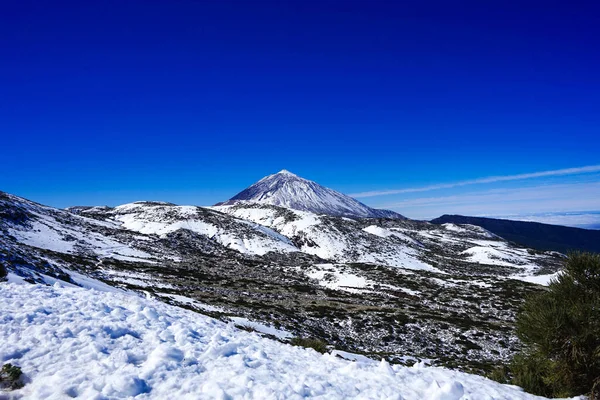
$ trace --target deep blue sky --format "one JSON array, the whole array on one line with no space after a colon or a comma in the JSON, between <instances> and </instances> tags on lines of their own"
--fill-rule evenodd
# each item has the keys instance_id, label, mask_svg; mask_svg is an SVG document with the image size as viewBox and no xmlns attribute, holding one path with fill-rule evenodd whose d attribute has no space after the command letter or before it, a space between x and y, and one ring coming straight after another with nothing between
<instances>
[{"instance_id":1,"label":"deep blue sky","mask_svg":"<svg viewBox=\"0 0 600 400\"><path fill-rule=\"evenodd\" d=\"M192 204L210 204L229 197L263 176L284 168L346 193L425 186L495 175L506 175L600 164L600 10L592 2L380 1L171 1L5 1L0 16L0 130L3 147L0 189L58 207L76 204L117 204L146 198ZM377 207L406 197L360 199Z\"/></svg>"}]
</instances>

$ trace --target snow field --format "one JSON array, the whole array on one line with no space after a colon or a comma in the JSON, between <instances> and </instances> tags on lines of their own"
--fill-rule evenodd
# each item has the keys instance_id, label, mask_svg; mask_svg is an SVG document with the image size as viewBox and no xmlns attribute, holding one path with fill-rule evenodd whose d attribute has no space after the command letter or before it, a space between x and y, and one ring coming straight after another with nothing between
<instances>
[{"instance_id":1,"label":"snow field","mask_svg":"<svg viewBox=\"0 0 600 400\"><path fill-rule=\"evenodd\" d=\"M40 399L80 398L85 399L299 399L307 397L325 399L429 399L447 400L472 399L534 399L517 387L499 384L481 377L440 368L425 367L419 364L412 368L359 358L358 362L344 360L331 354L322 355L312 350L295 347L263 338L256 334L238 330L233 326L193 312L127 293L104 292L87 289L66 287L58 283L52 286L6 283L0 283L0 362L9 362L21 367L28 382L25 387L12 393L13 398Z\"/></svg>"},{"instance_id":2,"label":"snow field","mask_svg":"<svg viewBox=\"0 0 600 400\"><path fill-rule=\"evenodd\" d=\"M437 272L442 272L417 258L417 251L395 240L389 241L389 245L385 251L373 251L369 249L371 241L370 235L374 235L384 240L391 237L419 246L419 243L400 232L379 227L372 225L362 230L367 234L361 237L347 236L323 223L323 217L309 212L290 210L297 217L293 220L287 221L281 217L277 217L277 211L269 208L244 207L240 204L236 206L220 206L211 208L239 218L245 219L270 228L289 238L298 235L304 236L317 245L307 244L303 245L299 250L308 254L315 255L323 259L339 262L360 262L378 264L410 269L419 269Z\"/></svg>"},{"instance_id":3,"label":"snow field","mask_svg":"<svg viewBox=\"0 0 600 400\"><path fill-rule=\"evenodd\" d=\"M524 260L517 257L507 252L504 252L492 247L475 246L464 251L462 254L467 255L470 261L485 264L504 266L518 266L523 264Z\"/></svg>"},{"instance_id":4,"label":"snow field","mask_svg":"<svg viewBox=\"0 0 600 400\"><path fill-rule=\"evenodd\" d=\"M87 231L78 226L68 226L58 221L51 216L34 212L33 214L38 219L31 222L31 228L24 228L17 225L10 229L11 234L17 238L20 242L30 246L54 251L62 253L76 253L75 243L83 244L94 250L99 256L131 261L139 261L143 260L149 262L153 257L147 253L133 248L127 245L95 232ZM110 224L103 223L99 221L92 220L77 216L73 216L73 218L79 218L89 223L105 226Z\"/></svg>"},{"instance_id":5,"label":"snow field","mask_svg":"<svg viewBox=\"0 0 600 400\"><path fill-rule=\"evenodd\" d=\"M125 229L146 234L154 234L162 236L180 229L187 229L212 239L226 247L247 254L263 255L270 251L293 252L298 250L288 239L266 227L254 224L244 220L236 220L238 224L249 228L254 234L250 237L243 237L233 229L231 231L202 220L197 207L191 206L155 205L146 205L138 203L132 203L116 207L115 220L120 222Z\"/></svg>"},{"instance_id":6,"label":"snow field","mask_svg":"<svg viewBox=\"0 0 600 400\"><path fill-rule=\"evenodd\" d=\"M344 265L328 264L316 264L309 270L301 269L309 278L316 280L319 285L334 290L339 290L357 294L371 291L375 291L374 287L379 286L386 289L399 290L411 295L417 295L422 292L387 284L383 284L369 280L361 276L345 271Z\"/></svg>"}]
</instances>

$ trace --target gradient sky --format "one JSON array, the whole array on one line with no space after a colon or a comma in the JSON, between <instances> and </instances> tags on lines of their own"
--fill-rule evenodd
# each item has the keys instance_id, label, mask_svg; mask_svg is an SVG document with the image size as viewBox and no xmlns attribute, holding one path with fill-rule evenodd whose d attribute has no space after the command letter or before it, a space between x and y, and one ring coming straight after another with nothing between
<instances>
[{"instance_id":1,"label":"gradient sky","mask_svg":"<svg viewBox=\"0 0 600 400\"><path fill-rule=\"evenodd\" d=\"M436 188L441 185L493 176L505 176L599 165L600 131L600 11L594 2L332 1L98 1L22 1L5 1L0 16L0 131L3 149L0 189L57 207L79 204L119 204L142 199L206 205L228 198L261 177L284 168L342 192L356 194L436 186L427 190L358 198L369 205L391 208L411 217L426 218L446 213L481 215L511 215L600 210L600 170Z\"/></svg>"}]
</instances>

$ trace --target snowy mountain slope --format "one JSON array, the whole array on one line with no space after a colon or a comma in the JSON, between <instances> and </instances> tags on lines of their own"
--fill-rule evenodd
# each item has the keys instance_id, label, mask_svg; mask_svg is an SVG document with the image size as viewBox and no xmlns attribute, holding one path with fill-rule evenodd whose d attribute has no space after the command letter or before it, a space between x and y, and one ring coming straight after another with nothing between
<instances>
[{"instance_id":1,"label":"snowy mountain slope","mask_svg":"<svg viewBox=\"0 0 600 400\"><path fill-rule=\"evenodd\" d=\"M50 277L72 281L70 277L73 273L87 274L121 284L114 272L124 268L148 268L155 264L162 270L173 268L182 261L210 257L222 257L233 262L240 257L255 257L270 251L282 253L299 251L288 239L263 226L213 211L196 207L178 207L174 205L151 203L132 204L116 208L104 207L80 207L67 211L45 206L7 193L0 192L0 263L29 280L41 282ZM150 286L159 284L150 278ZM155 275L163 274L156 270Z\"/></svg>"},{"instance_id":2,"label":"snowy mountain slope","mask_svg":"<svg viewBox=\"0 0 600 400\"><path fill-rule=\"evenodd\" d=\"M460 263L477 264L508 267L513 275L524 274L532 275L537 271L542 271L547 263L552 264L556 261L548 254L531 253L525 249L512 246L502 239L477 226L466 225L461 227L450 224L439 226L417 221L376 219L349 219L316 214L270 205L251 203L239 203L234 205L212 207L213 209L266 226L289 238L303 252L315 255L325 260L336 262L358 262L429 271L448 271L448 258ZM473 256L474 252L478 254L489 253L491 257ZM510 274L498 268L497 275Z\"/></svg>"},{"instance_id":3,"label":"snowy mountain slope","mask_svg":"<svg viewBox=\"0 0 600 400\"><path fill-rule=\"evenodd\" d=\"M232 398L263 399L276 398L379 399L383 398L456 400L463 399L539 399L514 386L503 385L478 376L418 364L411 368L374 361L358 356L358 361L346 361L332 354L322 355L312 350L295 347L262 338L196 313L132 295L66 287L0 283L0 321L0 362L21 366L27 382L23 388L10 393L13 398L74 398L201 399Z\"/></svg>"},{"instance_id":4,"label":"snowy mountain slope","mask_svg":"<svg viewBox=\"0 0 600 400\"><path fill-rule=\"evenodd\" d=\"M299 251L287 238L265 227L236 219L204 208L192 206L179 206L163 203L138 202L119 206L104 213L110 220L119 221L124 228L146 234L164 235L182 229L186 229L208 237L226 247L244 253L262 255L270 251L287 252Z\"/></svg>"},{"instance_id":5,"label":"snowy mountain slope","mask_svg":"<svg viewBox=\"0 0 600 400\"><path fill-rule=\"evenodd\" d=\"M513 278L540 282L561 268L561 257L517 247L478 227L466 225L436 225L412 220L336 217L270 205L247 202L210 209L153 202L140 202L117 207L76 207L66 211L44 206L4 193L0 199L0 263L10 271L30 281L53 283L57 280L84 285L89 278L102 280L105 284L142 293L149 293L166 302L224 319L235 318L251 321L251 326L274 326L298 336L319 338L343 350L375 356L384 353L390 362L405 362L407 356L432 360L433 364L482 371L500 361L506 361L520 347L513 330L514 315L526 294L538 290L536 286ZM488 258L475 258L474 247L489 251Z\"/></svg>"},{"instance_id":6,"label":"snowy mountain slope","mask_svg":"<svg viewBox=\"0 0 600 400\"><path fill-rule=\"evenodd\" d=\"M302 252L318 256L323 259L338 262L358 262L379 264L410 269L420 269L434 271L439 270L419 260L417 252L401 239L396 237L384 239L359 228L359 223L354 220L315 214L307 211L300 211L274 206L249 203L240 203L232 206L216 206L212 208L268 227L291 239Z\"/></svg>"},{"instance_id":7,"label":"snowy mountain slope","mask_svg":"<svg viewBox=\"0 0 600 400\"><path fill-rule=\"evenodd\" d=\"M66 254L94 253L99 257L110 257L123 260L136 261L150 261L155 260L160 256L137 248L136 244L147 239L139 235L122 235L122 229L116 224L109 221L100 221L38 204L0 191L0 231L4 232L0 239L7 247L9 242Z\"/></svg>"},{"instance_id":8,"label":"snowy mountain slope","mask_svg":"<svg viewBox=\"0 0 600 400\"><path fill-rule=\"evenodd\" d=\"M323 214L336 216L380 218L405 218L399 214L388 210L379 210L373 209L358 201L348 196L300 177L286 170L283 170L277 173L263 178L227 201L216 205L230 205L245 201L273 205L281 206L301 211L307 211L318 214Z\"/></svg>"},{"instance_id":9,"label":"snowy mountain slope","mask_svg":"<svg viewBox=\"0 0 600 400\"><path fill-rule=\"evenodd\" d=\"M73 254L85 252L92 253L100 257L110 257L131 261L164 258L165 249L156 254L152 249L157 247L148 245L181 230L186 230L208 238L216 244L242 253L262 255L269 251L288 252L299 251L287 238L262 226L203 208L191 206L178 206L166 203L142 202L123 205L115 208L106 207L74 208L70 212L43 206L16 196L0 193L0 209L5 210L5 218L0 219L0 226L4 227L7 236L19 243L56 252Z\"/></svg>"}]
</instances>

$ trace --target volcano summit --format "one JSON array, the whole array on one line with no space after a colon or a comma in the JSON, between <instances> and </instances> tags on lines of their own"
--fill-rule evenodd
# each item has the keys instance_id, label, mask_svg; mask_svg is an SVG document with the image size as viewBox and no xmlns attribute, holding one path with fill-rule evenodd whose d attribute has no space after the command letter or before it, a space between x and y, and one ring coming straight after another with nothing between
<instances>
[{"instance_id":1,"label":"volcano summit","mask_svg":"<svg viewBox=\"0 0 600 400\"><path fill-rule=\"evenodd\" d=\"M387 218L406 219L401 214L388 210L374 209L348 196L314 182L298 176L286 170L282 170L278 173L267 176L242 191L227 201L216 205L231 205L243 202L248 202L280 206L297 210L329 215L359 218Z\"/></svg>"}]
</instances>

